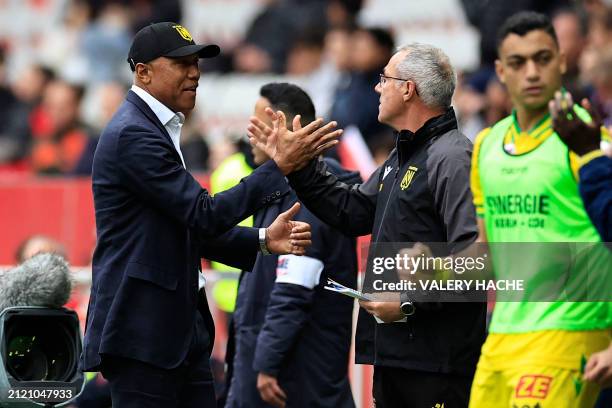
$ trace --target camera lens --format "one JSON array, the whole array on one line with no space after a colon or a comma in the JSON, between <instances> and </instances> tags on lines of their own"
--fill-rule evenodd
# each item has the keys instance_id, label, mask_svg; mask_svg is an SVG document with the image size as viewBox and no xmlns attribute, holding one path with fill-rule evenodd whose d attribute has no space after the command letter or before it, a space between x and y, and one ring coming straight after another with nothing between
<instances>
[{"instance_id":1,"label":"camera lens","mask_svg":"<svg viewBox=\"0 0 612 408\"><path fill-rule=\"evenodd\" d=\"M58 319L43 319L35 317L24 317L12 321L7 330L6 345L6 366L8 373L18 381L68 381L73 376L76 357L75 352L75 344L65 323Z\"/></svg>"}]
</instances>

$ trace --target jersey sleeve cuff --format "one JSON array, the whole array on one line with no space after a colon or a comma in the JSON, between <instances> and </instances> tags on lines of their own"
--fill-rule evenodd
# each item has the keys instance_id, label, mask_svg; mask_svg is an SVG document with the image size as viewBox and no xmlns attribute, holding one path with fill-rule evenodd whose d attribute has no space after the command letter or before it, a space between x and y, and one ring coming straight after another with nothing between
<instances>
[{"instance_id":1,"label":"jersey sleeve cuff","mask_svg":"<svg viewBox=\"0 0 612 408\"><path fill-rule=\"evenodd\" d=\"M596 149L584 155L580 156L578 163L579 167L580 168L588 163L592 160L596 158L600 157L604 155L603 151L600 149Z\"/></svg>"}]
</instances>

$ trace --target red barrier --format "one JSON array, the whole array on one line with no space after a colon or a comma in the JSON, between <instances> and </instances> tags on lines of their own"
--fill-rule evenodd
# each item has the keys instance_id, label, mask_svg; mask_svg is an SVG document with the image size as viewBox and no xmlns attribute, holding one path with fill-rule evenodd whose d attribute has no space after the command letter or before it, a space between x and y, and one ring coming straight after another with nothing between
<instances>
[{"instance_id":1,"label":"red barrier","mask_svg":"<svg viewBox=\"0 0 612 408\"><path fill-rule=\"evenodd\" d=\"M91 182L89 178L49 178L21 176L0 178L0 264L8 265L16 262L16 251L21 243L30 236L37 234L47 235L62 243L67 251L69 262L76 266L89 265L95 244L95 222ZM208 175L203 175L197 178L204 185L208 186Z\"/></svg>"},{"instance_id":2,"label":"red barrier","mask_svg":"<svg viewBox=\"0 0 612 408\"><path fill-rule=\"evenodd\" d=\"M32 235L39 234L47 235L61 242L66 248L70 263L76 265L88 265L95 242L95 226L91 183L89 179L20 178L0 181L0 223L2 230L0 237L0 264L11 264L16 262L15 254L20 243Z\"/></svg>"}]
</instances>

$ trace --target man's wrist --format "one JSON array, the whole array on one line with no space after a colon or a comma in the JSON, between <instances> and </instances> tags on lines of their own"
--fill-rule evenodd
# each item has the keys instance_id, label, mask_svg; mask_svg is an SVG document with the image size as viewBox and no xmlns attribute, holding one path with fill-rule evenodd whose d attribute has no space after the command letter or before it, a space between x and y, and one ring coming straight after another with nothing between
<instances>
[{"instance_id":1,"label":"man's wrist","mask_svg":"<svg viewBox=\"0 0 612 408\"><path fill-rule=\"evenodd\" d=\"M267 228L259 228L259 246L260 252L264 255L270 255L271 253L268 248L267 241Z\"/></svg>"},{"instance_id":2,"label":"man's wrist","mask_svg":"<svg viewBox=\"0 0 612 408\"><path fill-rule=\"evenodd\" d=\"M280 164L280 166L277 162L277 165L283 175L284 176L286 176L294 171L292 167L288 165Z\"/></svg>"},{"instance_id":3,"label":"man's wrist","mask_svg":"<svg viewBox=\"0 0 612 408\"><path fill-rule=\"evenodd\" d=\"M404 292L400 293L400 309L404 316L409 316L415 313L415 309L414 305L410 300L407 292Z\"/></svg>"}]
</instances>

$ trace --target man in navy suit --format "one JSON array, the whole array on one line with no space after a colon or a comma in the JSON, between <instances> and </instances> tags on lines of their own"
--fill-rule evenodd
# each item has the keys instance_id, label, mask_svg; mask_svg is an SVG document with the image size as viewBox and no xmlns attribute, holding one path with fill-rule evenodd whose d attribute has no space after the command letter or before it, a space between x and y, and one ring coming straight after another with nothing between
<instances>
[{"instance_id":1,"label":"man in navy suit","mask_svg":"<svg viewBox=\"0 0 612 408\"><path fill-rule=\"evenodd\" d=\"M97 232L97 244L93 258L91 292L81 364L84 371L100 371L109 380L114 408L137 407L214 407L215 401L209 358L214 338L214 327L202 286L199 259L204 256L250 270L258 251L302 255L310 242L309 224L290 220L300 207L296 205L281 215L266 229L232 227L259 208L276 200L289 190L281 173L271 160L234 188L211 197L185 169L179 144L180 130L186 113L194 108L199 76L198 59L217 56L220 51L217 45L196 45L186 28L174 23L156 23L137 32L130 50L128 61L134 74L134 86L100 137L93 164L93 187Z\"/></svg>"}]
</instances>

